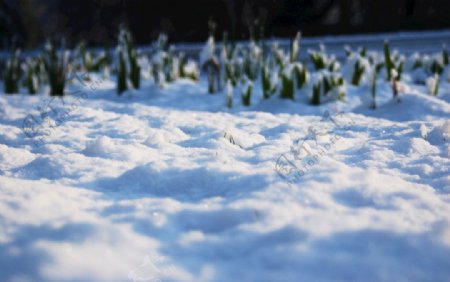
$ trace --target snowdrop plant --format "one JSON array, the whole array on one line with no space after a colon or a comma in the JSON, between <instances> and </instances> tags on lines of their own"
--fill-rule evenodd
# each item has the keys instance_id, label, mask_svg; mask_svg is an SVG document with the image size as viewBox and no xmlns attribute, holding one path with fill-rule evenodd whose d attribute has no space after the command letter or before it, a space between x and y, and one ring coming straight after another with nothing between
<instances>
[{"instance_id":1,"label":"snowdrop plant","mask_svg":"<svg viewBox=\"0 0 450 282\"><path fill-rule=\"evenodd\" d=\"M92 53L87 50L86 49L86 44L83 42L79 44L77 48L75 57L79 58L84 69L89 72L97 72L107 66L110 60L108 54L106 50L102 52L96 56Z\"/></svg>"},{"instance_id":2,"label":"snowdrop plant","mask_svg":"<svg viewBox=\"0 0 450 282\"><path fill-rule=\"evenodd\" d=\"M382 63L378 63L373 69L372 71L371 84L371 94L372 102L371 107L372 109L376 109L376 100L377 82L378 74L379 74L383 66L383 64Z\"/></svg>"},{"instance_id":3,"label":"snowdrop plant","mask_svg":"<svg viewBox=\"0 0 450 282\"><path fill-rule=\"evenodd\" d=\"M124 29L122 35L125 42L125 43L127 54L129 69L129 77L133 87L136 89L140 89L140 67L138 63L138 61L137 52L133 42L132 37L130 32Z\"/></svg>"},{"instance_id":4,"label":"snowdrop plant","mask_svg":"<svg viewBox=\"0 0 450 282\"><path fill-rule=\"evenodd\" d=\"M284 69L282 73L281 74L281 95L280 97L284 99L289 99L294 100L294 92L295 92L294 88L294 84L293 69L294 69L293 64L288 64Z\"/></svg>"},{"instance_id":5,"label":"snowdrop plant","mask_svg":"<svg viewBox=\"0 0 450 282\"><path fill-rule=\"evenodd\" d=\"M338 62L334 56L331 56L329 60L328 69L328 70L332 72L336 72L340 71L341 65L340 67L340 63Z\"/></svg>"},{"instance_id":6,"label":"snowdrop plant","mask_svg":"<svg viewBox=\"0 0 450 282\"><path fill-rule=\"evenodd\" d=\"M22 66L22 68L24 72L24 76L23 85L28 88L29 95L30 94L36 94L37 91L39 86L39 77L38 72L39 70L38 61L32 58L27 58L25 62Z\"/></svg>"},{"instance_id":7,"label":"snowdrop plant","mask_svg":"<svg viewBox=\"0 0 450 282\"><path fill-rule=\"evenodd\" d=\"M389 43L390 42L386 41L384 43L384 51L385 63L387 78L388 81L391 81L392 71L394 67L394 63L392 61L391 53Z\"/></svg>"},{"instance_id":8,"label":"snowdrop plant","mask_svg":"<svg viewBox=\"0 0 450 282\"><path fill-rule=\"evenodd\" d=\"M187 78L193 80L198 80L198 68L195 62L191 60L188 60L183 52L182 52L178 54L178 69L179 67L178 73L180 78Z\"/></svg>"},{"instance_id":9,"label":"snowdrop plant","mask_svg":"<svg viewBox=\"0 0 450 282\"><path fill-rule=\"evenodd\" d=\"M247 77L253 81L257 79L261 63L262 56L262 52L261 48L257 45L255 41L251 41L246 52L244 52L244 72Z\"/></svg>"},{"instance_id":10,"label":"snowdrop plant","mask_svg":"<svg viewBox=\"0 0 450 282\"><path fill-rule=\"evenodd\" d=\"M242 104L245 106L250 106L251 104L251 96L253 88L253 84L251 80L245 76L244 76L241 90Z\"/></svg>"},{"instance_id":11,"label":"snowdrop plant","mask_svg":"<svg viewBox=\"0 0 450 282\"><path fill-rule=\"evenodd\" d=\"M434 76L429 77L426 81L426 83L429 93L434 96L437 96L439 91L439 75L437 74L432 75Z\"/></svg>"},{"instance_id":12,"label":"snowdrop plant","mask_svg":"<svg viewBox=\"0 0 450 282\"><path fill-rule=\"evenodd\" d=\"M292 43L291 42L290 53L290 61L291 63L295 63L298 59L299 58L300 46L301 32L297 32L296 36Z\"/></svg>"},{"instance_id":13,"label":"snowdrop plant","mask_svg":"<svg viewBox=\"0 0 450 282\"><path fill-rule=\"evenodd\" d=\"M388 81L392 81L393 79L392 75L396 73L397 81L400 81L403 69L404 61L404 59L399 57L400 56L392 55L391 53L389 43L390 42L386 41L384 43L384 53L385 63L387 78Z\"/></svg>"},{"instance_id":14,"label":"snowdrop plant","mask_svg":"<svg viewBox=\"0 0 450 282\"><path fill-rule=\"evenodd\" d=\"M166 57L167 55L165 51L159 50L153 55L152 59L152 63L151 70L154 81L157 84L162 88L165 85L166 79L164 71L165 67Z\"/></svg>"},{"instance_id":15,"label":"snowdrop plant","mask_svg":"<svg viewBox=\"0 0 450 282\"><path fill-rule=\"evenodd\" d=\"M234 87L235 86L236 86L239 78L236 65L229 61L227 61L224 63L224 67L225 81L230 81Z\"/></svg>"},{"instance_id":16,"label":"snowdrop plant","mask_svg":"<svg viewBox=\"0 0 450 282\"><path fill-rule=\"evenodd\" d=\"M394 68L392 69L391 70L391 83L393 91L393 98L398 101L400 101L399 98L398 93L399 95L399 87L400 75L396 69Z\"/></svg>"},{"instance_id":17,"label":"snowdrop plant","mask_svg":"<svg viewBox=\"0 0 450 282\"><path fill-rule=\"evenodd\" d=\"M322 86L324 96L327 96L328 100L344 100L346 95L346 90L344 81L343 77L336 73L329 72L325 72L323 75L323 88Z\"/></svg>"},{"instance_id":18,"label":"snowdrop plant","mask_svg":"<svg viewBox=\"0 0 450 282\"><path fill-rule=\"evenodd\" d=\"M50 95L55 96L63 96L65 87L66 77L68 71L69 65L69 51L66 51L64 47L64 41L61 45L61 50L57 51L54 45L51 41L48 41L46 45L43 57L45 68L50 85Z\"/></svg>"},{"instance_id":19,"label":"snowdrop plant","mask_svg":"<svg viewBox=\"0 0 450 282\"><path fill-rule=\"evenodd\" d=\"M117 89L118 95L120 95L128 89L127 76L127 68L125 60L125 56L124 52L120 51L119 50L118 57L119 57L117 79Z\"/></svg>"},{"instance_id":20,"label":"snowdrop plant","mask_svg":"<svg viewBox=\"0 0 450 282\"><path fill-rule=\"evenodd\" d=\"M326 55L324 54L324 50L323 45L319 46L321 47L319 51L312 50L308 50L308 53L315 69L316 71L327 68L326 67Z\"/></svg>"},{"instance_id":21,"label":"snowdrop plant","mask_svg":"<svg viewBox=\"0 0 450 282\"><path fill-rule=\"evenodd\" d=\"M221 55L225 81L230 80L233 86L236 87L238 82L241 78L244 73L244 59L238 54L238 50L234 44L230 46L228 45L224 45L222 51ZM251 72L250 68L251 68L249 60L247 60L247 73Z\"/></svg>"},{"instance_id":22,"label":"snowdrop plant","mask_svg":"<svg viewBox=\"0 0 450 282\"><path fill-rule=\"evenodd\" d=\"M347 57L348 58L353 55L354 52L353 51L349 45L345 45L344 47L344 51Z\"/></svg>"},{"instance_id":23,"label":"snowdrop plant","mask_svg":"<svg viewBox=\"0 0 450 282\"><path fill-rule=\"evenodd\" d=\"M359 86L360 82L365 70L365 66L361 61L358 57L354 65L354 69L352 78L351 83L356 86Z\"/></svg>"},{"instance_id":24,"label":"snowdrop plant","mask_svg":"<svg viewBox=\"0 0 450 282\"><path fill-rule=\"evenodd\" d=\"M344 45L344 50L346 54L347 58L349 58L357 54L362 57L366 57L367 55L367 49L364 45L364 47L360 47L357 52L352 50L350 46L346 45L345 47Z\"/></svg>"},{"instance_id":25,"label":"snowdrop plant","mask_svg":"<svg viewBox=\"0 0 450 282\"><path fill-rule=\"evenodd\" d=\"M226 88L227 107L231 109L233 106L233 93L234 91L233 86L230 80L227 80L226 84Z\"/></svg>"},{"instance_id":26,"label":"snowdrop plant","mask_svg":"<svg viewBox=\"0 0 450 282\"><path fill-rule=\"evenodd\" d=\"M385 64L387 76L388 80L391 81L393 92L393 98L399 100L398 93L399 95L399 83L401 79L402 75L403 67L404 63L404 59L391 55L390 47L388 41L385 41L384 46L384 50Z\"/></svg>"},{"instance_id":27,"label":"snowdrop plant","mask_svg":"<svg viewBox=\"0 0 450 282\"><path fill-rule=\"evenodd\" d=\"M308 50L308 53L315 69L317 71L324 69L326 69L333 72L338 71L339 71L340 67L340 64L339 64L334 56L327 56L325 46L321 44L318 51L312 49Z\"/></svg>"},{"instance_id":28,"label":"snowdrop plant","mask_svg":"<svg viewBox=\"0 0 450 282\"><path fill-rule=\"evenodd\" d=\"M133 42L131 34L128 30L123 27L120 28L118 39L118 46L117 50L118 62L118 94L120 94L128 89L130 83L130 86L136 89L140 88L140 76L141 69L138 63L138 58L136 49Z\"/></svg>"},{"instance_id":29,"label":"snowdrop plant","mask_svg":"<svg viewBox=\"0 0 450 282\"><path fill-rule=\"evenodd\" d=\"M428 65L428 73L430 73L434 75L436 74L441 75L444 70L445 65L444 67L443 58L441 57L442 56L436 55L432 57L431 60Z\"/></svg>"},{"instance_id":30,"label":"snowdrop plant","mask_svg":"<svg viewBox=\"0 0 450 282\"><path fill-rule=\"evenodd\" d=\"M164 68L165 76L167 81L170 82L177 80L179 77L179 60L177 56L174 53L173 49L169 49L167 53L167 57L165 59L164 64Z\"/></svg>"},{"instance_id":31,"label":"snowdrop plant","mask_svg":"<svg viewBox=\"0 0 450 282\"><path fill-rule=\"evenodd\" d=\"M446 45L444 45L443 48L442 54L443 60L442 58L444 66L448 66L450 63L450 56Z\"/></svg>"},{"instance_id":32,"label":"snowdrop plant","mask_svg":"<svg viewBox=\"0 0 450 282\"><path fill-rule=\"evenodd\" d=\"M435 54L431 56L427 55L421 56L417 54L416 53L417 60L416 58L417 62L415 69L419 69L428 76L436 74L438 74L440 77L448 64L448 55L445 45L444 48L441 54ZM409 62L408 66L410 66L412 62ZM408 60L411 61L411 59ZM422 79L425 80L427 79Z\"/></svg>"},{"instance_id":33,"label":"snowdrop plant","mask_svg":"<svg viewBox=\"0 0 450 282\"><path fill-rule=\"evenodd\" d=\"M359 53L361 57L366 57L367 53L367 48L364 46L360 48Z\"/></svg>"},{"instance_id":34,"label":"snowdrop plant","mask_svg":"<svg viewBox=\"0 0 450 282\"><path fill-rule=\"evenodd\" d=\"M316 105L320 105L324 101L343 100L346 96L346 87L345 82L343 78L339 73L331 72L324 70L315 74L314 81L312 84L311 104Z\"/></svg>"},{"instance_id":35,"label":"snowdrop plant","mask_svg":"<svg viewBox=\"0 0 450 282\"><path fill-rule=\"evenodd\" d=\"M182 78L187 78L187 77L184 72L184 69L187 63L187 59L183 51L178 54L178 69L179 77Z\"/></svg>"},{"instance_id":36,"label":"snowdrop plant","mask_svg":"<svg viewBox=\"0 0 450 282\"><path fill-rule=\"evenodd\" d=\"M296 80L297 89L299 89L303 87L309 80L309 74L307 69L306 66L300 63L295 63L294 66L294 72Z\"/></svg>"},{"instance_id":37,"label":"snowdrop plant","mask_svg":"<svg viewBox=\"0 0 450 282\"><path fill-rule=\"evenodd\" d=\"M11 94L18 93L19 91L20 66L19 59L20 55L20 51L16 51L9 57L6 63L6 66L4 76L4 90L6 94Z\"/></svg>"},{"instance_id":38,"label":"snowdrop plant","mask_svg":"<svg viewBox=\"0 0 450 282\"><path fill-rule=\"evenodd\" d=\"M408 57L405 63L405 69L409 71L413 71L419 68L423 67L424 64L422 59L419 53L415 52L417 53L415 53Z\"/></svg>"},{"instance_id":39,"label":"snowdrop plant","mask_svg":"<svg viewBox=\"0 0 450 282\"><path fill-rule=\"evenodd\" d=\"M339 100L344 100L346 96L346 89L344 79L341 77L340 77L335 80L335 91L337 92L337 96Z\"/></svg>"},{"instance_id":40,"label":"snowdrop plant","mask_svg":"<svg viewBox=\"0 0 450 282\"><path fill-rule=\"evenodd\" d=\"M282 69L283 70L286 65L289 61L283 50L284 49L281 49L277 43L274 43L271 48L271 55L274 60L275 64L277 65L281 72Z\"/></svg>"},{"instance_id":41,"label":"snowdrop plant","mask_svg":"<svg viewBox=\"0 0 450 282\"><path fill-rule=\"evenodd\" d=\"M278 86L278 75L276 71L271 71L270 65L265 63L261 69L261 82L263 93L263 99L267 99L274 95L277 90Z\"/></svg>"},{"instance_id":42,"label":"snowdrop plant","mask_svg":"<svg viewBox=\"0 0 450 282\"><path fill-rule=\"evenodd\" d=\"M180 78L190 78L195 79L198 77L194 74L191 75L190 70L188 66L189 61L185 57L183 53L176 55L173 50L167 50L161 49L159 44L154 44L154 47L151 59L149 62L149 66L146 71L148 71L150 75L153 79L154 83L159 85L163 89L167 82L171 82L176 80ZM192 72L196 71L193 68ZM142 66L146 66L143 63Z\"/></svg>"},{"instance_id":43,"label":"snowdrop plant","mask_svg":"<svg viewBox=\"0 0 450 282\"><path fill-rule=\"evenodd\" d=\"M438 74L438 75L442 74L443 70L444 70L444 66L442 61L440 59L442 58L436 58L436 57L432 60L429 71L434 75L434 74Z\"/></svg>"},{"instance_id":44,"label":"snowdrop plant","mask_svg":"<svg viewBox=\"0 0 450 282\"><path fill-rule=\"evenodd\" d=\"M322 77L320 74L315 80L312 87L312 91L311 104L314 105L320 105L321 99L321 93L322 81Z\"/></svg>"},{"instance_id":45,"label":"snowdrop plant","mask_svg":"<svg viewBox=\"0 0 450 282\"><path fill-rule=\"evenodd\" d=\"M168 37L164 33L160 33L157 40L153 44L150 71L153 78L154 82L160 86L161 88L164 87L166 81L165 72L167 60L168 41Z\"/></svg>"},{"instance_id":46,"label":"snowdrop plant","mask_svg":"<svg viewBox=\"0 0 450 282\"><path fill-rule=\"evenodd\" d=\"M225 32L223 35L221 53L220 52L221 67L224 74L224 80L226 84L228 80L232 83L232 87L236 87L239 77L236 76L236 70L234 62L235 62L237 54L236 44L234 42L231 44L228 43L228 34Z\"/></svg>"},{"instance_id":47,"label":"snowdrop plant","mask_svg":"<svg viewBox=\"0 0 450 282\"><path fill-rule=\"evenodd\" d=\"M200 64L203 70L207 73L208 83L208 90L210 94L214 93L218 90L220 90L220 68L218 60L215 54L215 44L213 36L210 36L202 51L200 55ZM216 81L217 83L217 89L216 88Z\"/></svg>"},{"instance_id":48,"label":"snowdrop plant","mask_svg":"<svg viewBox=\"0 0 450 282\"><path fill-rule=\"evenodd\" d=\"M373 53L367 54L367 50L364 48L360 48L358 52L350 51L346 51L351 52L348 56L343 71L347 80L350 83L355 86L358 86L370 80L369 75L371 72L372 66L378 60L378 56Z\"/></svg>"},{"instance_id":49,"label":"snowdrop plant","mask_svg":"<svg viewBox=\"0 0 450 282\"><path fill-rule=\"evenodd\" d=\"M182 69L182 77L184 77L197 81L199 78L199 70L197 64L197 63L192 60L187 60L187 62L181 65Z\"/></svg>"}]
</instances>

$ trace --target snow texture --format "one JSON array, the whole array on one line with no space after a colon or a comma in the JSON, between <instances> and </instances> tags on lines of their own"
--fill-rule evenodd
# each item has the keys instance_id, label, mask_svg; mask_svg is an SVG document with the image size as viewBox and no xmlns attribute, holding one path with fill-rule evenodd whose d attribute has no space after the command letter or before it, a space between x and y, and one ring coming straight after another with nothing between
<instances>
[{"instance_id":1,"label":"snow texture","mask_svg":"<svg viewBox=\"0 0 450 282\"><path fill-rule=\"evenodd\" d=\"M450 85L442 80L438 97L429 95L425 85L409 86L400 95L401 103L393 102L389 82L380 83L376 110L371 110L361 97L370 95L368 89L349 86L345 103L336 101L313 107L300 98L293 101L274 98L263 101L256 83L251 107L242 107L239 95L234 95L234 109L227 109L225 94L209 95L205 79L199 83L183 80L170 84L164 89L144 80L141 91L131 90L118 98L113 80L103 80L94 91L86 84L83 98L72 95L51 101L51 109L58 114L66 112L67 117L58 124L46 123L47 135L39 142L26 136L22 130L24 118L30 114L38 116L37 106L49 96L0 95L0 281L24 281L379 281L449 281L450 270ZM320 138L308 141L310 149L326 148L313 164L296 164L306 170L295 182L289 183L274 170L281 154L292 157L291 149L315 131ZM84 86L75 84L69 87L69 92Z\"/></svg>"}]
</instances>

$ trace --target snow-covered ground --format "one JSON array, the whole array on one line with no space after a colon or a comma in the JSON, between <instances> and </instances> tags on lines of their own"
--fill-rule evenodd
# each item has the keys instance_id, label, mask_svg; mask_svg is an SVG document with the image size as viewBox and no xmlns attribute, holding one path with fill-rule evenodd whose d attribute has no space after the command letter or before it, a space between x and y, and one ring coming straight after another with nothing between
<instances>
[{"instance_id":1,"label":"snow-covered ground","mask_svg":"<svg viewBox=\"0 0 450 282\"><path fill-rule=\"evenodd\" d=\"M334 102L315 107L299 99L293 102L275 97L264 101L255 93L251 108L242 107L238 95L233 110L227 110L224 94L208 95L206 84L182 80L162 89L146 81L140 91L130 91L118 98L113 81L95 78L91 85L72 84L69 88L70 95L61 100L41 95L0 95L0 281L245 281L450 281L450 86L442 82L439 97L429 96L424 85L407 88L401 93L401 103L393 102L390 86L386 83L380 85L377 110L369 109L360 96L369 95L350 86L346 102ZM291 184L280 176L280 160L292 157L299 143L306 140L317 158L306 162L297 159L297 180ZM37 117L44 101L49 118L61 117L57 122L42 124L48 136L42 140L27 138L30 115ZM313 130L318 140L308 140Z\"/></svg>"}]
</instances>

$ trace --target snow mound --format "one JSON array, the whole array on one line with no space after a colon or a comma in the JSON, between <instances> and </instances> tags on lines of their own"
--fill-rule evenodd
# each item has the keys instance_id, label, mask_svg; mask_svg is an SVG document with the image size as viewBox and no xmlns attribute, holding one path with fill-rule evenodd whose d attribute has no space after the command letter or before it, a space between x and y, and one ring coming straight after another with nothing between
<instances>
[{"instance_id":1,"label":"snow mound","mask_svg":"<svg viewBox=\"0 0 450 282\"><path fill-rule=\"evenodd\" d=\"M428 138L430 142L431 143L436 145L447 144L450 142L450 120L446 120L441 126L437 126L429 133Z\"/></svg>"},{"instance_id":2,"label":"snow mound","mask_svg":"<svg viewBox=\"0 0 450 282\"><path fill-rule=\"evenodd\" d=\"M450 117L450 105L439 98L419 92L412 92L404 94L400 94L400 103L392 100L378 107L375 111L369 112L369 115L394 121L412 121L416 120L427 121L433 120L437 117L446 118ZM367 110L363 111L367 113ZM401 114L397 113L401 112Z\"/></svg>"},{"instance_id":3,"label":"snow mound","mask_svg":"<svg viewBox=\"0 0 450 282\"><path fill-rule=\"evenodd\" d=\"M195 200L196 201L207 198L214 197L232 197L237 195L242 192L239 187L246 186L246 192L257 189L260 181L259 176L243 176L220 172L210 169L202 167L181 169L181 168L158 169L153 163L135 167L116 178L105 180L99 183L99 187L117 192L149 194L159 197L171 197L185 201Z\"/></svg>"}]
</instances>

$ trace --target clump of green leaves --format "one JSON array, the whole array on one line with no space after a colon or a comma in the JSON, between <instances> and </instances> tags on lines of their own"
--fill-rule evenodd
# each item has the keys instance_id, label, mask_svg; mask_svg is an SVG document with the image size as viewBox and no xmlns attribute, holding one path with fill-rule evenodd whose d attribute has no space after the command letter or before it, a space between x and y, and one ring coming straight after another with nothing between
<instances>
[{"instance_id":1,"label":"clump of green leaves","mask_svg":"<svg viewBox=\"0 0 450 282\"><path fill-rule=\"evenodd\" d=\"M195 69L189 69L188 66L189 61L187 59L184 53L176 53L173 46L169 46L168 42L168 38L166 34L161 33L156 41L153 45L153 49L152 64L151 68L154 81L162 87L164 86L166 82L170 83L175 81L181 78L189 78L194 80L198 80L198 72L195 67Z\"/></svg>"},{"instance_id":2,"label":"clump of green leaves","mask_svg":"<svg viewBox=\"0 0 450 282\"><path fill-rule=\"evenodd\" d=\"M244 106L250 106L251 104L251 96L253 88L253 84L252 81L245 76L244 76L243 80L241 98L242 96L242 102Z\"/></svg>"},{"instance_id":3,"label":"clump of green leaves","mask_svg":"<svg viewBox=\"0 0 450 282\"><path fill-rule=\"evenodd\" d=\"M64 42L62 42L60 50L56 50L55 45L52 41L48 41L45 47L45 50L43 56L43 60L50 86L50 96L63 96L64 94L66 79L67 74L69 65L69 51L65 50Z\"/></svg>"},{"instance_id":4,"label":"clump of green leaves","mask_svg":"<svg viewBox=\"0 0 450 282\"><path fill-rule=\"evenodd\" d=\"M274 95L278 87L278 76L276 72L271 72L269 65L264 65L261 69L261 82L263 93L263 98L266 99L270 98L273 94Z\"/></svg>"},{"instance_id":5,"label":"clump of green leaves","mask_svg":"<svg viewBox=\"0 0 450 282\"><path fill-rule=\"evenodd\" d=\"M221 58L221 62L223 67L224 77L224 82L230 81L235 88L240 77L238 73L239 71L236 62L236 55L237 57L236 50L237 50L235 42L229 43L228 40L228 33L224 32L222 41Z\"/></svg>"},{"instance_id":6,"label":"clump of green leaves","mask_svg":"<svg viewBox=\"0 0 450 282\"><path fill-rule=\"evenodd\" d=\"M434 96L437 96L439 91L439 76L438 74L434 74L433 76L428 78L426 82L428 89L430 94Z\"/></svg>"},{"instance_id":7,"label":"clump of green leaves","mask_svg":"<svg viewBox=\"0 0 450 282\"><path fill-rule=\"evenodd\" d=\"M130 32L126 30L124 30L123 35L123 39L125 42L126 50L127 50L129 69L129 77L133 87L136 89L140 89L140 67L138 63L138 61L137 52L133 42L132 37Z\"/></svg>"},{"instance_id":8,"label":"clump of green leaves","mask_svg":"<svg viewBox=\"0 0 450 282\"><path fill-rule=\"evenodd\" d=\"M285 68L281 74L281 95L280 97L284 99L289 99L294 100L294 94L295 90L294 87L293 70L293 66L292 64L288 64Z\"/></svg>"},{"instance_id":9,"label":"clump of green leaves","mask_svg":"<svg viewBox=\"0 0 450 282\"><path fill-rule=\"evenodd\" d=\"M444 66L446 66L450 64L450 58L448 50L446 44L445 46L444 44L442 53L443 61Z\"/></svg>"},{"instance_id":10,"label":"clump of green leaves","mask_svg":"<svg viewBox=\"0 0 450 282\"><path fill-rule=\"evenodd\" d=\"M310 58L316 71L319 70L325 69L326 67L326 58L324 53L320 51L316 51L310 50L309 53Z\"/></svg>"},{"instance_id":11,"label":"clump of green leaves","mask_svg":"<svg viewBox=\"0 0 450 282\"><path fill-rule=\"evenodd\" d=\"M248 47L248 50L243 51L243 70L245 75L250 79L254 81L258 78L259 70L261 65L262 53L262 52L258 45L253 41L251 41Z\"/></svg>"},{"instance_id":12,"label":"clump of green leaves","mask_svg":"<svg viewBox=\"0 0 450 282\"><path fill-rule=\"evenodd\" d=\"M337 96L339 100L344 100L346 96L346 93L344 83L344 79L341 77L337 77L339 78L334 78L334 80L332 80L333 89L337 92Z\"/></svg>"},{"instance_id":13,"label":"clump of green leaves","mask_svg":"<svg viewBox=\"0 0 450 282\"><path fill-rule=\"evenodd\" d=\"M39 76L40 68L39 63L40 63L39 59L29 58L27 58L25 62L22 66L24 73L23 86L28 88L29 95L30 94L36 94L38 90L40 82L40 74Z\"/></svg>"},{"instance_id":14,"label":"clump of green leaves","mask_svg":"<svg viewBox=\"0 0 450 282\"><path fill-rule=\"evenodd\" d=\"M412 60L413 58L414 62L412 69L414 70L418 68L423 67L424 64L419 54L417 53L416 53L412 55Z\"/></svg>"},{"instance_id":15,"label":"clump of green leaves","mask_svg":"<svg viewBox=\"0 0 450 282\"><path fill-rule=\"evenodd\" d=\"M167 52L169 48L167 35L163 33L160 33L157 40L153 44L153 50L152 63L151 72L155 83L156 83L162 88L165 84L167 79L166 76L168 67L167 65L169 60Z\"/></svg>"},{"instance_id":16,"label":"clump of green leaves","mask_svg":"<svg viewBox=\"0 0 450 282\"><path fill-rule=\"evenodd\" d=\"M226 93L227 103L227 107L231 109L233 106L233 93L234 91L233 86L230 80L229 79L226 83Z\"/></svg>"},{"instance_id":17,"label":"clump of green leaves","mask_svg":"<svg viewBox=\"0 0 450 282\"><path fill-rule=\"evenodd\" d=\"M297 32L296 36L292 43L291 42L290 51L290 62L293 63L297 61L299 57L300 47L301 32Z\"/></svg>"},{"instance_id":18,"label":"clump of green leaves","mask_svg":"<svg viewBox=\"0 0 450 282\"><path fill-rule=\"evenodd\" d=\"M339 64L334 56L330 56L330 57L326 54L326 50L324 45L320 45L320 47L318 51L314 50L308 50L309 55L315 69L317 71L325 69L334 72L334 71L338 71L340 67Z\"/></svg>"},{"instance_id":19,"label":"clump of green leaves","mask_svg":"<svg viewBox=\"0 0 450 282\"><path fill-rule=\"evenodd\" d=\"M323 78L323 90L324 96L329 96L331 100L332 99L344 100L345 99L346 93L344 85L344 81L343 77L336 73L332 73L328 72L330 73L324 73Z\"/></svg>"},{"instance_id":20,"label":"clump of green leaves","mask_svg":"<svg viewBox=\"0 0 450 282\"><path fill-rule=\"evenodd\" d=\"M288 61L285 54L283 49L276 43L273 43L271 47L271 55L275 63L281 71L284 67L285 67L288 62Z\"/></svg>"},{"instance_id":21,"label":"clump of green leaves","mask_svg":"<svg viewBox=\"0 0 450 282\"><path fill-rule=\"evenodd\" d=\"M399 83L401 79L403 70L404 62L405 61L397 57L391 55L390 47L388 42L386 41L385 40L384 46L385 68L386 66L387 78L390 82L391 81L393 92L393 98L398 100L399 88Z\"/></svg>"},{"instance_id":22,"label":"clump of green leaves","mask_svg":"<svg viewBox=\"0 0 450 282\"><path fill-rule=\"evenodd\" d=\"M128 81L130 81L131 86L136 89L140 88L141 69L138 62L137 52L132 39L131 33L125 28L121 26L119 33L118 42L118 94L120 94L128 89Z\"/></svg>"},{"instance_id":23,"label":"clump of green leaves","mask_svg":"<svg viewBox=\"0 0 450 282\"><path fill-rule=\"evenodd\" d=\"M200 64L202 65L202 69L207 73L208 83L208 90L210 94L214 94L218 90L220 90L220 66L217 58L215 55L215 44L214 39L211 35L207 42L202 51L200 58ZM216 81L217 83L217 89L216 86Z\"/></svg>"},{"instance_id":24,"label":"clump of green leaves","mask_svg":"<svg viewBox=\"0 0 450 282\"><path fill-rule=\"evenodd\" d=\"M18 93L19 91L20 68L20 51L18 50L15 52L13 52L6 62L6 66L4 76L4 90L6 94L11 94Z\"/></svg>"},{"instance_id":25,"label":"clump of green leaves","mask_svg":"<svg viewBox=\"0 0 450 282\"><path fill-rule=\"evenodd\" d=\"M108 65L110 61L110 59L107 52L106 51L102 52L96 56L96 55L86 49L86 45L85 42L81 42L78 46L76 50L76 57L78 57L84 69L88 72L99 72L100 70Z\"/></svg>"},{"instance_id":26,"label":"clump of green leaves","mask_svg":"<svg viewBox=\"0 0 450 282\"><path fill-rule=\"evenodd\" d=\"M352 78L351 83L356 86L359 86L361 79L365 71L365 66L361 61L358 57L354 65L354 69Z\"/></svg>"},{"instance_id":27,"label":"clump of green leaves","mask_svg":"<svg viewBox=\"0 0 450 282\"><path fill-rule=\"evenodd\" d=\"M127 76L127 68L125 59L125 55L122 51L118 53L119 60L118 64L117 83L117 91L119 95L120 95L128 89Z\"/></svg>"},{"instance_id":28,"label":"clump of green leaves","mask_svg":"<svg viewBox=\"0 0 450 282\"><path fill-rule=\"evenodd\" d=\"M320 105L321 101L321 92L322 82L320 78L313 83L311 103L313 105Z\"/></svg>"},{"instance_id":29,"label":"clump of green leaves","mask_svg":"<svg viewBox=\"0 0 450 282\"><path fill-rule=\"evenodd\" d=\"M343 78L340 74L326 71L323 71L317 75L312 86L311 104L316 105L321 105L322 101L341 100L345 99L346 95L346 91L345 82Z\"/></svg>"},{"instance_id":30,"label":"clump of green leaves","mask_svg":"<svg viewBox=\"0 0 450 282\"><path fill-rule=\"evenodd\" d=\"M295 78L297 81L297 87L299 88L303 86L306 82L307 78L307 73L305 73L305 69L302 64L298 63L299 54L300 48L300 44L301 34L302 33L298 32L295 38L292 42L290 46L290 51L288 55L289 56L285 56L283 51L281 50L275 45L272 50L272 54L275 59L274 61L278 64L279 74L281 78L281 93L280 97L283 99L289 99L294 100L295 88Z\"/></svg>"},{"instance_id":31,"label":"clump of green leaves","mask_svg":"<svg viewBox=\"0 0 450 282\"><path fill-rule=\"evenodd\" d=\"M344 45L344 50L346 54L347 58L349 58L356 55L357 54L361 57L366 57L367 55L367 48L364 46L359 48L358 51L353 51L350 46L346 45L345 47Z\"/></svg>"},{"instance_id":32,"label":"clump of green leaves","mask_svg":"<svg viewBox=\"0 0 450 282\"><path fill-rule=\"evenodd\" d=\"M384 43L384 52L385 62L384 64L386 68L387 79L388 81L392 81L393 77L392 78L393 74L396 74L397 80L398 81L402 80L401 79L403 69L404 61L397 56L393 56L391 53L389 43L390 42L386 41ZM395 72L392 71L394 70Z\"/></svg>"},{"instance_id":33,"label":"clump of green leaves","mask_svg":"<svg viewBox=\"0 0 450 282\"><path fill-rule=\"evenodd\" d=\"M293 69L296 80L296 84L298 89L302 88L309 80L309 74L307 69L306 66L300 63L296 63L294 66L294 69Z\"/></svg>"},{"instance_id":34,"label":"clump of green leaves","mask_svg":"<svg viewBox=\"0 0 450 282\"><path fill-rule=\"evenodd\" d=\"M442 74L443 70L444 70L444 66L442 64L438 59L434 59L431 63L430 70L432 74L438 74L438 75Z\"/></svg>"},{"instance_id":35,"label":"clump of green leaves","mask_svg":"<svg viewBox=\"0 0 450 282\"><path fill-rule=\"evenodd\" d=\"M385 41L384 44L384 51L385 63L387 78L388 81L392 81L391 80L392 69L394 68L394 64L392 61L390 47L388 41Z\"/></svg>"},{"instance_id":36,"label":"clump of green leaves","mask_svg":"<svg viewBox=\"0 0 450 282\"><path fill-rule=\"evenodd\" d=\"M393 98L399 101L399 95L398 97L399 91L399 83L401 75L402 74L398 73L396 69L391 69L391 81L393 92Z\"/></svg>"},{"instance_id":37,"label":"clump of green leaves","mask_svg":"<svg viewBox=\"0 0 450 282\"><path fill-rule=\"evenodd\" d=\"M376 98L377 78L383 66L383 64L381 63L377 63L373 69L373 71L371 81L371 92L372 102L371 107L372 109L376 109Z\"/></svg>"},{"instance_id":38,"label":"clump of green leaves","mask_svg":"<svg viewBox=\"0 0 450 282\"><path fill-rule=\"evenodd\" d=\"M168 82L172 82L178 79L180 75L179 71L180 69L179 64L179 60L178 56L175 55L173 48L169 48L167 55L164 60L164 71L167 83Z\"/></svg>"}]
</instances>

